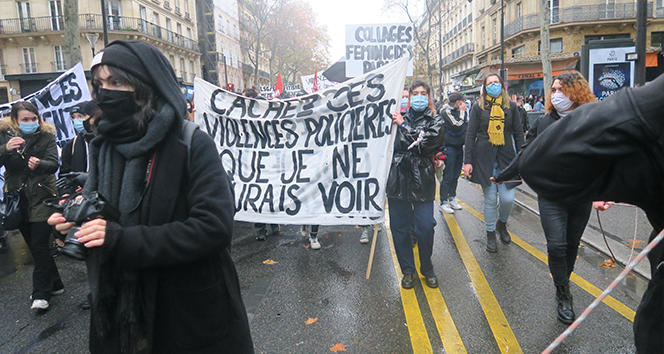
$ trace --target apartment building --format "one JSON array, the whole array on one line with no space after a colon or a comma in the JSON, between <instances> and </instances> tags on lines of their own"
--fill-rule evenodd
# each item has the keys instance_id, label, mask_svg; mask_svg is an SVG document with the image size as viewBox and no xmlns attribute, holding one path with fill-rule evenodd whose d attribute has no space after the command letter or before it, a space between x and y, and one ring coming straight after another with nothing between
<instances>
[{"instance_id":1,"label":"apartment building","mask_svg":"<svg viewBox=\"0 0 664 354\"><path fill-rule=\"evenodd\" d=\"M64 43L62 1L50 0L36 0L26 1L0 0L0 103L12 101L36 91L74 65L65 61L63 49ZM152 44L161 50L171 63L185 91L192 92L194 78L200 75L200 56L197 37L195 4L193 0L106 0L108 42L118 39L144 41ZM93 55L93 44L96 51L104 48L103 29L103 21L101 13L101 3L97 1L82 0L78 2L81 49L84 69L87 71ZM94 41L95 34L98 39Z\"/></svg>"}]
</instances>

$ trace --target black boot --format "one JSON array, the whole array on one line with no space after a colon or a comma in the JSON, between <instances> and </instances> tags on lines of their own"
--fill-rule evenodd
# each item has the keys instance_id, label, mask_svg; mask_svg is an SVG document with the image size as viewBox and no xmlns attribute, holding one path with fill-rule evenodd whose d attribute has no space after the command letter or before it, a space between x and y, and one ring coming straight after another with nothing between
<instances>
[{"instance_id":1,"label":"black boot","mask_svg":"<svg viewBox=\"0 0 664 354\"><path fill-rule=\"evenodd\" d=\"M486 248L488 252L493 253L499 252L498 251L498 249L496 239L495 231L491 232L487 231L487 244Z\"/></svg>"},{"instance_id":2,"label":"black boot","mask_svg":"<svg viewBox=\"0 0 664 354\"><path fill-rule=\"evenodd\" d=\"M496 226L496 231L498 231L500 238L501 242L505 244L509 244L511 242L511 238L508 231L507 232L506 223L499 220L498 219Z\"/></svg>"},{"instance_id":3,"label":"black boot","mask_svg":"<svg viewBox=\"0 0 664 354\"><path fill-rule=\"evenodd\" d=\"M573 323L576 317L573 308L573 298L568 284L564 286L556 286L556 290L557 308L558 319L562 322L569 325Z\"/></svg>"}]
</instances>

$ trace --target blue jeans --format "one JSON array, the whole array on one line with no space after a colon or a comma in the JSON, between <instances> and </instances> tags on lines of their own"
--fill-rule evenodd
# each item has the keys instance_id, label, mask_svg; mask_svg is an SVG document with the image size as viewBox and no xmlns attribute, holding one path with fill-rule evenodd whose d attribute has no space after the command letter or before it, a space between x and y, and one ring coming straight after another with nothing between
<instances>
[{"instance_id":1,"label":"blue jeans","mask_svg":"<svg viewBox=\"0 0 664 354\"><path fill-rule=\"evenodd\" d=\"M458 181L462 168L463 160L463 146L454 146L450 145L445 147L445 150L447 157L445 161L445 167L443 173L443 179L440 185L440 200L441 204L448 200L452 200L455 198Z\"/></svg>"},{"instance_id":2,"label":"blue jeans","mask_svg":"<svg viewBox=\"0 0 664 354\"><path fill-rule=\"evenodd\" d=\"M508 189L505 185L506 184L496 185L492 183L488 186L482 186L484 198L484 215L486 231L491 232L495 231L497 220L504 222L507 222L509 215L511 212L514 204L515 188ZM496 163L494 166L493 176L500 172Z\"/></svg>"},{"instance_id":3,"label":"blue jeans","mask_svg":"<svg viewBox=\"0 0 664 354\"><path fill-rule=\"evenodd\" d=\"M426 277L431 277L435 274L431 260L434 236L434 229L436 222L434 216L433 202L410 202L393 198L388 198L389 203L390 225L396 253L403 274L416 274L414 258L413 247L410 236L410 229L413 224L418 246L420 262L420 272Z\"/></svg>"},{"instance_id":4,"label":"blue jeans","mask_svg":"<svg viewBox=\"0 0 664 354\"><path fill-rule=\"evenodd\" d=\"M539 197L538 200L541 222L547 242L548 260L550 270L555 286L563 286L568 284L569 277L573 270L578 251L579 244L592 210L592 202L587 202L574 205L564 205Z\"/></svg>"}]
</instances>

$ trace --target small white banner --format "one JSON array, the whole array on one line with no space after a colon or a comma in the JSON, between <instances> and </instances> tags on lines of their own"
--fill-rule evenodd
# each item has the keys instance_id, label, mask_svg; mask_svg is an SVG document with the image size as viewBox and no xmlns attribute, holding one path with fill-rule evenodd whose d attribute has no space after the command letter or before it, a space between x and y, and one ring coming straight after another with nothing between
<instances>
[{"instance_id":1,"label":"small white banner","mask_svg":"<svg viewBox=\"0 0 664 354\"><path fill-rule=\"evenodd\" d=\"M408 63L407 59L403 59L329 89L293 99L271 101L251 99L231 93L200 79L195 79L195 120L214 140L221 157L222 163L231 178L234 187L238 221L289 224L350 225L365 225L383 222L385 211L386 185L392 156L393 136L392 113L399 108Z\"/></svg>"},{"instance_id":2,"label":"small white banner","mask_svg":"<svg viewBox=\"0 0 664 354\"><path fill-rule=\"evenodd\" d=\"M346 73L346 77L355 77L366 73L399 59L404 56L409 58L408 65L407 76L413 76L414 44L414 28L412 24L408 23L404 24L346 25L346 48L345 53Z\"/></svg>"}]
</instances>

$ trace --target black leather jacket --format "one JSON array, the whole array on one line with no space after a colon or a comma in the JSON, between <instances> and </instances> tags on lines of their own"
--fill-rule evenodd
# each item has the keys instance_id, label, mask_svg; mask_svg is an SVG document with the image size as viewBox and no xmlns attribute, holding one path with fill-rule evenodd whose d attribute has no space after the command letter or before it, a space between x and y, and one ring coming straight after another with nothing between
<instances>
[{"instance_id":1,"label":"black leather jacket","mask_svg":"<svg viewBox=\"0 0 664 354\"><path fill-rule=\"evenodd\" d=\"M414 202L430 202L434 200L436 184L435 175L435 167L432 159L434 152L438 151L443 144L444 140L443 126L444 122L440 115L433 116L433 112L428 108L423 112L415 112L411 107L404 116L405 124L397 128L394 146L394 152L388 180L387 191L388 197ZM418 139L421 134L421 141L413 146Z\"/></svg>"}]
</instances>

